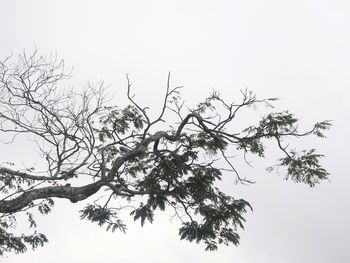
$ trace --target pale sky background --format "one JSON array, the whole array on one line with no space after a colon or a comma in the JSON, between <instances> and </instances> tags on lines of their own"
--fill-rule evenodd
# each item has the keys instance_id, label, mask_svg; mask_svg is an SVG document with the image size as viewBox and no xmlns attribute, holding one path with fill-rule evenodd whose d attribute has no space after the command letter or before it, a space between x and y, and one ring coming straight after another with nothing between
<instances>
[{"instance_id":1,"label":"pale sky background","mask_svg":"<svg viewBox=\"0 0 350 263\"><path fill-rule=\"evenodd\" d=\"M166 0L62 1L36 0L28 1L2 0L0 20L0 58L36 47L42 55L57 51L58 56L65 59L67 65L75 68L72 83L78 88L88 81L103 80L109 85L116 101L125 101L125 74L129 73L134 84L134 91L142 104L156 107L160 105L168 71L172 71L172 84L184 86L183 95L189 104L197 102L214 88L229 98L236 98L240 89L250 88L260 97L279 97L284 99L277 103L279 110L288 109L299 117L307 129L316 121L331 119L335 122L326 140L310 139L304 141L298 146L315 147L327 156L322 162L331 174L331 180L313 188L284 181L278 175L265 173L264 168L274 163L274 157L255 162L255 169L238 164L242 172L257 180L257 184L247 187L225 183L223 187L236 198L245 198L253 204L254 212L248 213L245 231L241 231L241 246L220 247L217 252L204 252L204 246L178 240L178 222L170 222L169 216L157 216L153 224L140 229L139 223L128 223L128 234L106 232L95 225L80 220L77 212L84 204L71 205L69 201L58 202L54 212L47 216L39 218L39 231L46 233L50 241L46 246L22 255L10 255L6 258L0 258L0 262L17 263L68 263L157 262L284 263L346 263L350 262L349 243L350 229L349 154L350 142L349 131L350 43L350 1L338 0L236 0L228 1ZM30 149L15 145L11 148L0 146L0 161L26 162Z\"/></svg>"}]
</instances>

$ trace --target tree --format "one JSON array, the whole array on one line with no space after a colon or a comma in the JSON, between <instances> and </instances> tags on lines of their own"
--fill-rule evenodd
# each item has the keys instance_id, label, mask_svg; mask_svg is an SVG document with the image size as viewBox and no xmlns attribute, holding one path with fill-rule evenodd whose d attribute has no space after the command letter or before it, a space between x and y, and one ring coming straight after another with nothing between
<instances>
[{"instance_id":1,"label":"tree","mask_svg":"<svg viewBox=\"0 0 350 263\"><path fill-rule=\"evenodd\" d=\"M271 107L276 98L259 99L250 91L243 91L240 102L228 102L216 91L192 109L187 109L180 95L180 87L170 88L169 74L163 105L158 116L152 119L147 108L140 106L131 93L131 82L127 76L127 97L130 105L122 107L108 105L106 90L102 83L95 86L91 85L81 92L59 87L61 81L68 78L63 62L53 57L42 57L35 52L29 56L22 53L15 62L11 56L0 62L0 130L2 138L11 138L10 142L24 135L32 141L39 152L42 162L39 167L18 168L15 164L2 162L0 168L0 252L25 252L28 244L34 249L48 241L44 234L38 233L16 236L13 232L17 215L23 213L27 216L31 227L35 228L36 224L32 211L37 208L43 215L49 213L56 198L68 199L73 203L82 201L105 189L105 197L87 205L81 212L81 218L106 226L108 230L126 232L126 226L119 217L120 210L130 209L130 215L144 225L146 221L152 222L156 211L171 209L183 223L178 232L181 239L206 243L206 250L214 250L221 244L239 244L238 228L243 228L244 214L251 206L247 201L229 196L216 187L216 182L221 180L223 173L232 173L237 183L248 184L253 183L240 175L228 153L236 152L264 157L266 140L275 142L282 155L275 167L284 167L286 172L285 178L313 186L328 177L328 173L318 162L322 156L313 149L299 152L287 146L285 140L291 137L297 138L312 135L324 137L323 132L331 126L330 121L317 122L309 131L299 132L297 117L287 111L271 113L263 117L257 124L235 132L232 123L242 110L260 104ZM178 119L174 122L165 119L166 114L173 114ZM125 206L115 207L116 199L120 202L125 201ZM223 161L227 167L221 166Z\"/></svg>"}]
</instances>

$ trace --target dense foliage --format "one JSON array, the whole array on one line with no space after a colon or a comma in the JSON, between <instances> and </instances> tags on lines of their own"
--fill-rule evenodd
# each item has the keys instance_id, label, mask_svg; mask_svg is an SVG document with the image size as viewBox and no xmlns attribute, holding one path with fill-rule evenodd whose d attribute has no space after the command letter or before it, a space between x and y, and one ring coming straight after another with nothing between
<instances>
[{"instance_id":1,"label":"dense foliage","mask_svg":"<svg viewBox=\"0 0 350 263\"><path fill-rule=\"evenodd\" d=\"M266 141L270 140L275 142L282 155L277 164L269 168L285 167L285 178L313 186L328 177L328 172L318 163L321 156L314 149L298 151L286 145L285 140L291 137L297 138L312 135L324 137L323 132L331 126L329 121L318 122L308 131L300 133L297 118L287 111L271 113L263 117L258 123L243 130L234 130L233 125L242 109L252 109L257 103L272 108L275 98L259 99L250 91L243 91L240 99L234 102L228 102L215 91L206 100L190 110L179 95L180 87L171 88L168 79L164 103L157 118L151 118L147 108L140 106L131 94L131 84L128 77L127 96L130 104L124 107L107 105L104 84L88 87L80 93L59 87L61 81L68 78L63 63L55 58L45 58L35 53L29 56L21 55L15 62L11 56L0 63L0 135L12 140L23 134L35 142L43 162L37 167L19 168L13 163L0 162L0 254L7 252L24 252L28 243L33 249L48 242L44 234L13 235L17 215L25 212L32 228L37 227L32 212L36 207L42 215L49 213L54 204L54 198L64 198L76 203L104 190L105 197L87 205L81 212L81 217L113 231L117 230L126 231L126 226L120 218L120 211L129 210L130 215L144 225L147 221L152 222L157 211L172 210L182 223L179 233L181 239L206 243L206 250L214 250L221 244L239 244L238 228L243 228L244 214L251 207L247 201L229 196L218 188L216 183L222 179L223 173L232 173L237 183L250 184L249 180L241 177L230 157L231 153L254 154L264 158ZM117 207L123 201L125 205Z\"/></svg>"}]
</instances>

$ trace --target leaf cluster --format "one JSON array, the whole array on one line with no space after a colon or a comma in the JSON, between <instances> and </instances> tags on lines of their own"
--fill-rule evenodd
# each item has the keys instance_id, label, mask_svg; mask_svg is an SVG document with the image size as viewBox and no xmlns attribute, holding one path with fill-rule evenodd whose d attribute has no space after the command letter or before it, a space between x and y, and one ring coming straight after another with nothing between
<instances>
[{"instance_id":1,"label":"leaf cluster","mask_svg":"<svg viewBox=\"0 0 350 263\"><path fill-rule=\"evenodd\" d=\"M85 219L98 224L100 227L106 224L107 224L107 226L106 231L111 230L113 233L115 230L119 230L125 233L126 229L126 225L119 219L116 212L111 209L97 205L88 204L84 209L80 210L81 214L81 219Z\"/></svg>"}]
</instances>

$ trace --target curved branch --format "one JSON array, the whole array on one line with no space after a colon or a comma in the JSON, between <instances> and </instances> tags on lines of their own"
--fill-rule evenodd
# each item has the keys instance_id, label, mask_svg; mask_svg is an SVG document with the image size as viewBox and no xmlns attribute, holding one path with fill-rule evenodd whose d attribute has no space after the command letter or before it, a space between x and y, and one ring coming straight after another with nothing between
<instances>
[{"instance_id":1,"label":"curved branch","mask_svg":"<svg viewBox=\"0 0 350 263\"><path fill-rule=\"evenodd\" d=\"M69 199L73 203L83 200L96 193L102 186L106 184L105 180L100 180L93 183L84 186L78 187L71 187L70 185L60 186L51 186L30 190L13 199L9 200L5 200L0 202L0 213L13 213L18 211L29 205L34 201L40 199L45 199L54 197L59 198Z\"/></svg>"}]
</instances>

